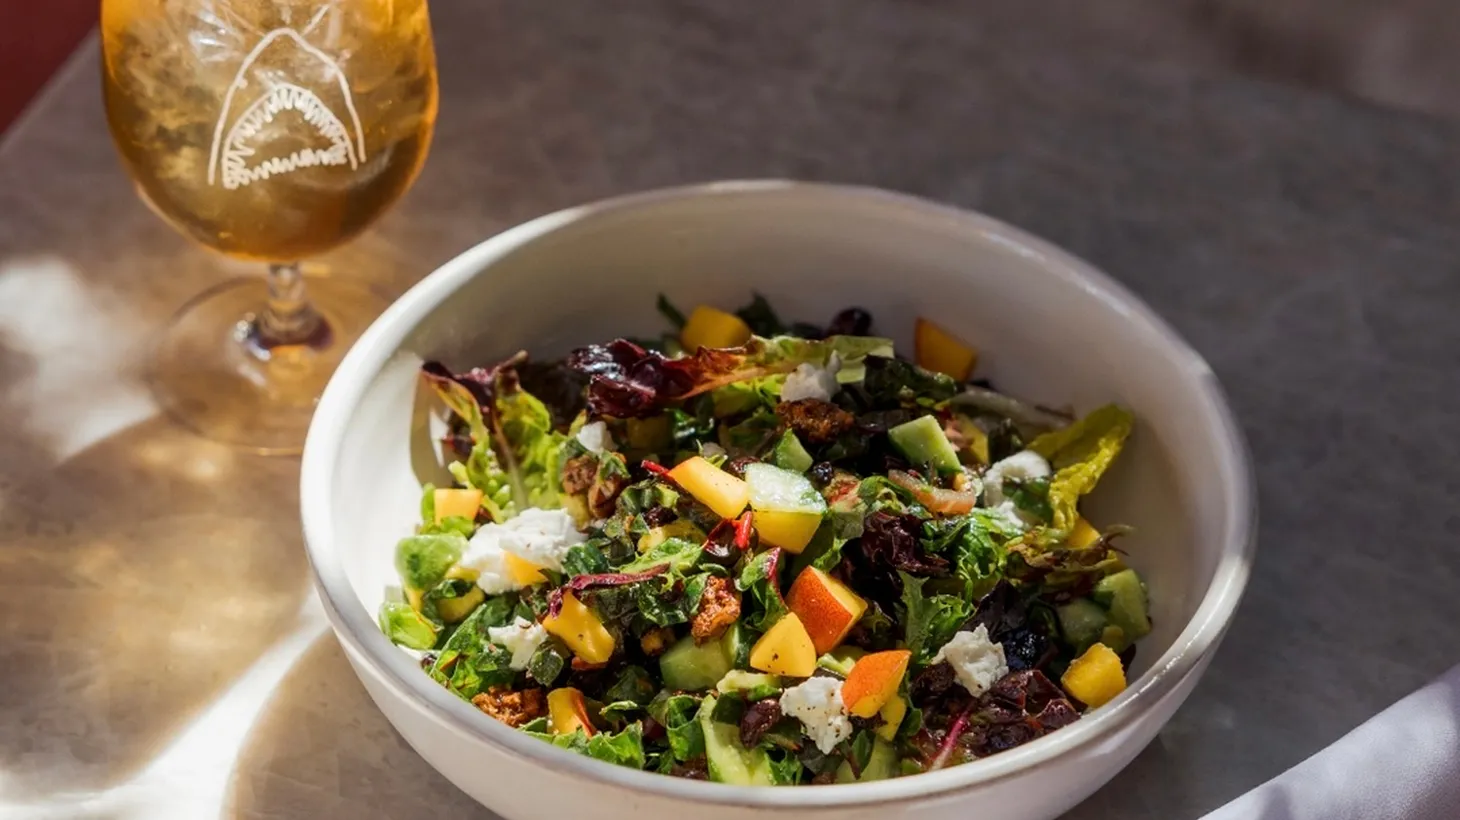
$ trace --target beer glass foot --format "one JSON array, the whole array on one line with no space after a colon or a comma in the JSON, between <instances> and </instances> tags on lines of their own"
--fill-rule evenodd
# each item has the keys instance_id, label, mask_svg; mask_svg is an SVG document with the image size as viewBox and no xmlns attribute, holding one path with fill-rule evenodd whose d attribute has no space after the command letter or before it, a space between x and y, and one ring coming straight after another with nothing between
<instances>
[{"instance_id":1,"label":"beer glass foot","mask_svg":"<svg viewBox=\"0 0 1460 820\"><path fill-rule=\"evenodd\" d=\"M312 307L318 314L318 327L295 344L278 344L261 330L258 318L270 295L264 278L235 278L208 289L181 308L160 334L149 363L148 380L158 403L172 418L206 438L262 454L299 454L319 395L345 352L388 303L382 296L356 283L323 275L307 275L307 287Z\"/></svg>"}]
</instances>

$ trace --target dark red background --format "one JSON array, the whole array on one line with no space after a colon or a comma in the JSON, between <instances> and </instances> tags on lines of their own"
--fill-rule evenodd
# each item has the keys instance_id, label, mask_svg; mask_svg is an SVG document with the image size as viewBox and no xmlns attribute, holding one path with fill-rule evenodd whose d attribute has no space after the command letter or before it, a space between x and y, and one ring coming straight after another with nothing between
<instances>
[{"instance_id":1,"label":"dark red background","mask_svg":"<svg viewBox=\"0 0 1460 820\"><path fill-rule=\"evenodd\" d=\"M0 133L6 129L74 49L98 19L99 0L0 0Z\"/></svg>"}]
</instances>

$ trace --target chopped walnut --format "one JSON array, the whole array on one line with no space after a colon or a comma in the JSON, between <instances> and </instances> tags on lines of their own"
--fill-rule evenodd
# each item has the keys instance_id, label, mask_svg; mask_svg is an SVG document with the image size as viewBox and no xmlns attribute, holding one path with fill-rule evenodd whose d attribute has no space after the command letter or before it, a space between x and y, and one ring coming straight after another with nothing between
<instances>
[{"instance_id":1,"label":"chopped walnut","mask_svg":"<svg viewBox=\"0 0 1460 820\"><path fill-rule=\"evenodd\" d=\"M697 644L702 644L720 637L739 617L741 611L739 594L729 579L711 575L707 582L701 599L699 608L691 623L691 633Z\"/></svg>"},{"instance_id":2,"label":"chopped walnut","mask_svg":"<svg viewBox=\"0 0 1460 820\"><path fill-rule=\"evenodd\" d=\"M803 399L795 401L778 403L776 413L800 438L807 442L822 443L833 441L840 435L852 429L855 424L855 416L830 402L817 399Z\"/></svg>"},{"instance_id":3,"label":"chopped walnut","mask_svg":"<svg viewBox=\"0 0 1460 820\"><path fill-rule=\"evenodd\" d=\"M533 720L546 714L547 710L546 698L542 689L536 688L521 690L511 690L504 687L494 687L473 697L471 702L486 714L516 729Z\"/></svg>"},{"instance_id":4,"label":"chopped walnut","mask_svg":"<svg viewBox=\"0 0 1460 820\"><path fill-rule=\"evenodd\" d=\"M595 518L601 519L611 516L615 511L616 500L630 482L630 477L618 473L607 477L600 472L596 476L588 490L587 499L590 513Z\"/></svg>"},{"instance_id":5,"label":"chopped walnut","mask_svg":"<svg viewBox=\"0 0 1460 820\"><path fill-rule=\"evenodd\" d=\"M665 652L674 641L674 635L673 630L667 627L657 627L646 632L640 639L640 645L643 652L650 657L655 657Z\"/></svg>"}]
</instances>

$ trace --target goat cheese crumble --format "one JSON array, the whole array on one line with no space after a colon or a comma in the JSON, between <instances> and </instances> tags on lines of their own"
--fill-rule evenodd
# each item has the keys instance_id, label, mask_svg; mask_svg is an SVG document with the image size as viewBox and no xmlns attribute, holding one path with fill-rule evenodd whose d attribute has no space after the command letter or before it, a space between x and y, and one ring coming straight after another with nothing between
<instances>
[{"instance_id":1,"label":"goat cheese crumble","mask_svg":"<svg viewBox=\"0 0 1460 820\"><path fill-rule=\"evenodd\" d=\"M832 353L826 366L821 367L808 363L803 363L787 376L781 390L780 397L782 401L794 401L806 399L817 399L828 402L840 388L837 378L841 363L839 357Z\"/></svg>"},{"instance_id":2,"label":"goat cheese crumble","mask_svg":"<svg viewBox=\"0 0 1460 820\"><path fill-rule=\"evenodd\" d=\"M489 627L487 631L490 642L503 647L511 653L510 668L519 671L526 669L539 646L547 639L548 635L545 629L539 624L517 617L512 624L501 627Z\"/></svg>"},{"instance_id":3,"label":"goat cheese crumble","mask_svg":"<svg viewBox=\"0 0 1460 820\"><path fill-rule=\"evenodd\" d=\"M563 560L571 547L584 542L587 538L575 528L573 519L566 511L530 508L504 523L488 523L481 526L469 541L468 548L460 563L479 572L477 584L490 596L520 588L505 566L507 552L532 564L561 572Z\"/></svg>"},{"instance_id":4,"label":"goat cheese crumble","mask_svg":"<svg viewBox=\"0 0 1460 820\"><path fill-rule=\"evenodd\" d=\"M780 700L780 707L783 713L795 717L802 725L806 734L823 754L830 754L838 744L852 735L853 727L846 713L841 694L842 681L825 677L815 677L784 691Z\"/></svg>"},{"instance_id":5,"label":"goat cheese crumble","mask_svg":"<svg viewBox=\"0 0 1460 820\"><path fill-rule=\"evenodd\" d=\"M576 435L576 439L589 453L598 454L615 448L615 443L604 421L594 421L583 426Z\"/></svg>"},{"instance_id":6,"label":"goat cheese crumble","mask_svg":"<svg viewBox=\"0 0 1460 820\"><path fill-rule=\"evenodd\" d=\"M947 661L953 669L960 684L976 698L1009 673L1003 646L991 641L985 626L981 624L971 631L961 631L955 634L951 640L941 648L932 661L936 663Z\"/></svg>"}]
</instances>

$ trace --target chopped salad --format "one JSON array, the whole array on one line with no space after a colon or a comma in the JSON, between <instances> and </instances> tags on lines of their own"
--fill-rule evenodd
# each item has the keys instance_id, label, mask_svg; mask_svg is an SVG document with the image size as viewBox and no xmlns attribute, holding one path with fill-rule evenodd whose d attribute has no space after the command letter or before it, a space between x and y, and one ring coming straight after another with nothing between
<instances>
[{"instance_id":1,"label":"chopped salad","mask_svg":"<svg viewBox=\"0 0 1460 820\"><path fill-rule=\"evenodd\" d=\"M394 558L402 581L381 606L379 624L391 641L416 653L424 673L489 716L545 742L611 763L673 775L749 786L863 782L939 769L1007 750L1067 725L1122 692L1136 642L1151 630L1145 585L1115 546L1127 527L1088 522L1079 505L1120 453L1134 419L1117 405L1079 417L1017 400L972 377L978 351L929 321L918 320L912 361L872 332L872 316L857 308L842 311L827 327L783 323L759 296L736 313L701 306L686 317L661 296L660 307L675 329L653 340L618 339L577 349L562 361L533 362L525 354L462 373L428 362L420 373L448 407L451 487L425 486L418 530L400 541Z\"/></svg>"}]
</instances>

